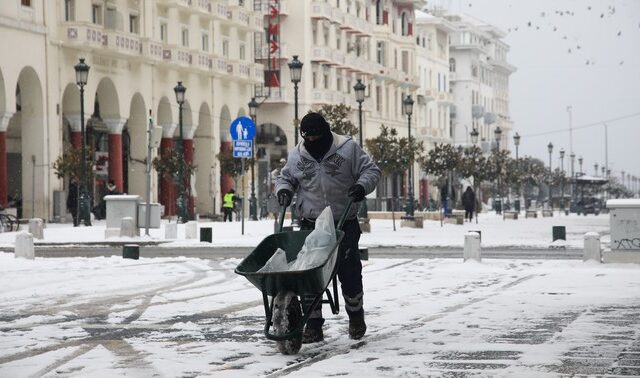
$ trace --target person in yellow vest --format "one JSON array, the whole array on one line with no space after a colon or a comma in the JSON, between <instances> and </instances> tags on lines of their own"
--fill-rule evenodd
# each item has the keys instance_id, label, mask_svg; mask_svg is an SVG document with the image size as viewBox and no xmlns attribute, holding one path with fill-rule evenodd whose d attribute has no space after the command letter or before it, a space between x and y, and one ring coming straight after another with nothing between
<instances>
[{"instance_id":1,"label":"person in yellow vest","mask_svg":"<svg viewBox=\"0 0 640 378\"><path fill-rule=\"evenodd\" d=\"M227 222L226 221L228 217L229 222L232 222L232 216L236 199L235 190L230 188L229 192L224 195L223 202L223 209L224 215L223 222Z\"/></svg>"}]
</instances>

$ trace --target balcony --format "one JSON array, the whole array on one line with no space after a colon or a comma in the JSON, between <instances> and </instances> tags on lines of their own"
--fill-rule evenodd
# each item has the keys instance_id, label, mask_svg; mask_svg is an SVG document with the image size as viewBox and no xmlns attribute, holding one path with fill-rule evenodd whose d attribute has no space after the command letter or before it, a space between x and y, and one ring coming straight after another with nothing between
<instances>
[{"instance_id":1,"label":"balcony","mask_svg":"<svg viewBox=\"0 0 640 378\"><path fill-rule=\"evenodd\" d=\"M264 87L264 96L268 96L265 101L265 103L286 103L287 88L277 87Z\"/></svg>"},{"instance_id":2,"label":"balcony","mask_svg":"<svg viewBox=\"0 0 640 378\"><path fill-rule=\"evenodd\" d=\"M330 4L323 2L314 1L311 6L311 19L325 19L331 21L333 16L332 6Z\"/></svg>"},{"instance_id":3,"label":"balcony","mask_svg":"<svg viewBox=\"0 0 640 378\"><path fill-rule=\"evenodd\" d=\"M262 2L260 12L262 16L264 16L271 15L274 10L273 10L268 2ZM287 0L279 0L279 15L283 15L285 16L289 14L287 3Z\"/></svg>"},{"instance_id":4,"label":"balcony","mask_svg":"<svg viewBox=\"0 0 640 378\"><path fill-rule=\"evenodd\" d=\"M213 66L213 55L203 52L198 53L194 54L194 61L193 63L196 68L202 71L209 72L212 70Z\"/></svg>"},{"instance_id":5,"label":"balcony","mask_svg":"<svg viewBox=\"0 0 640 378\"><path fill-rule=\"evenodd\" d=\"M185 67L191 66L193 63L193 55L192 51L184 48L180 48L175 46L166 46L163 50L163 62L167 63L179 65Z\"/></svg>"},{"instance_id":6,"label":"balcony","mask_svg":"<svg viewBox=\"0 0 640 378\"><path fill-rule=\"evenodd\" d=\"M342 67L346 67L346 58L344 53L340 51L336 50L333 50L333 59L332 59L337 65Z\"/></svg>"},{"instance_id":7,"label":"balcony","mask_svg":"<svg viewBox=\"0 0 640 378\"><path fill-rule=\"evenodd\" d=\"M341 25L341 29L343 24L344 26L345 20L345 15L340 9L336 8L332 8L331 22L336 23Z\"/></svg>"},{"instance_id":8,"label":"balcony","mask_svg":"<svg viewBox=\"0 0 640 378\"><path fill-rule=\"evenodd\" d=\"M60 34L65 36L63 43L80 47L97 48L103 48L107 43L107 37L102 26L100 25L91 25L72 23L65 23L64 31Z\"/></svg>"},{"instance_id":9,"label":"balcony","mask_svg":"<svg viewBox=\"0 0 640 378\"><path fill-rule=\"evenodd\" d=\"M432 88L428 88L424 90L424 95L426 100L429 101L433 101L437 99L437 90Z\"/></svg>"},{"instance_id":10,"label":"balcony","mask_svg":"<svg viewBox=\"0 0 640 378\"><path fill-rule=\"evenodd\" d=\"M227 16L229 20L235 24L240 28L246 30L251 30L249 13L243 8L237 7L227 7Z\"/></svg>"},{"instance_id":11,"label":"balcony","mask_svg":"<svg viewBox=\"0 0 640 378\"><path fill-rule=\"evenodd\" d=\"M450 104L452 103L452 99L451 95L447 92L439 92L437 96L437 100L439 103L446 104Z\"/></svg>"},{"instance_id":12,"label":"balcony","mask_svg":"<svg viewBox=\"0 0 640 378\"><path fill-rule=\"evenodd\" d=\"M348 105L351 103L344 93L332 90L326 89L313 89L312 91L311 102L315 104L328 104L345 103Z\"/></svg>"},{"instance_id":13,"label":"balcony","mask_svg":"<svg viewBox=\"0 0 640 378\"><path fill-rule=\"evenodd\" d=\"M259 60L265 60L269 59L269 53L270 47L266 44L260 48L256 50L255 58ZM288 45L285 43L281 43L279 46L280 50L279 55L279 59L287 60L291 58L288 51Z\"/></svg>"},{"instance_id":14,"label":"balcony","mask_svg":"<svg viewBox=\"0 0 640 378\"><path fill-rule=\"evenodd\" d=\"M202 12L210 14L212 10L212 5L210 0L196 0L196 7Z\"/></svg>"},{"instance_id":15,"label":"balcony","mask_svg":"<svg viewBox=\"0 0 640 378\"><path fill-rule=\"evenodd\" d=\"M137 35L109 30L103 32L103 45L107 46L111 50L118 55L132 57L132 56L141 57L143 52L143 44L140 37Z\"/></svg>"},{"instance_id":16,"label":"balcony","mask_svg":"<svg viewBox=\"0 0 640 378\"><path fill-rule=\"evenodd\" d=\"M333 61L333 53L331 48L325 47L314 47L311 52L311 61L329 64L335 64Z\"/></svg>"},{"instance_id":17,"label":"balcony","mask_svg":"<svg viewBox=\"0 0 640 378\"><path fill-rule=\"evenodd\" d=\"M514 66L507 62L503 60L501 60L489 59L488 63L495 67L497 67L502 68L502 69L511 73L515 72L517 70Z\"/></svg>"},{"instance_id":18,"label":"balcony","mask_svg":"<svg viewBox=\"0 0 640 378\"><path fill-rule=\"evenodd\" d=\"M219 20L225 21L229 19L228 10L226 5L221 3L217 3L213 5L212 6L212 11L211 13L214 17L215 18Z\"/></svg>"}]
</instances>

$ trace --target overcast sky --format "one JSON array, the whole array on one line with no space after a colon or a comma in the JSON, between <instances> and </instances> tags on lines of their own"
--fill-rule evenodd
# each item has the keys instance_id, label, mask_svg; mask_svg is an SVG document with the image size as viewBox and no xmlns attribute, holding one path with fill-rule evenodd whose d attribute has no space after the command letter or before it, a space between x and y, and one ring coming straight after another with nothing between
<instances>
[{"instance_id":1,"label":"overcast sky","mask_svg":"<svg viewBox=\"0 0 640 378\"><path fill-rule=\"evenodd\" d=\"M559 164L558 152L562 146L566 150L565 165L567 170L570 144L567 106L572 105L573 123L573 150L576 156L584 156L584 170L590 174L594 172L593 163L603 164L605 159L604 125L579 129L579 126L610 120L608 124L609 166L617 175L622 170L640 177L640 0L430 0L429 6L440 5L456 13L462 12L497 26L509 34L505 40L511 47L508 59L519 70L511 76L511 112L515 130L521 135L520 156L529 155L540 158L548 164L549 157L546 146L550 141L554 144L553 167ZM623 120L613 121L615 118L636 115ZM575 170L579 170L576 157Z\"/></svg>"}]
</instances>

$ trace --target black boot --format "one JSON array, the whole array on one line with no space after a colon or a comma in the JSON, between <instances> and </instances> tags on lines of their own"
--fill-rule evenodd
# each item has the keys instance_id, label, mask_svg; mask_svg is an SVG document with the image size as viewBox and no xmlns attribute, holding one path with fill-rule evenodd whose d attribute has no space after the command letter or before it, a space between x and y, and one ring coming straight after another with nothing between
<instances>
[{"instance_id":1,"label":"black boot","mask_svg":"<svg viewBox=\"0 0 640 378\"><path fill-rule=\"evenodd\" d=\"M302 337L302 343L305 344L318 342L323 341L323 333L322 328L315 328L305 327Z\"/></svg>"},{"instance_id":2,"label":"black boot","mask_svg":"<svg viewBox=\"0 0 640 378\"><path fill-rule=\"evenodd\" d=\"M350 313L349 320L349 338L357 340L361 338L365 335L367 327L364 318L364 311L360 311L351 315Z\"/></svg>"}]
</instances>

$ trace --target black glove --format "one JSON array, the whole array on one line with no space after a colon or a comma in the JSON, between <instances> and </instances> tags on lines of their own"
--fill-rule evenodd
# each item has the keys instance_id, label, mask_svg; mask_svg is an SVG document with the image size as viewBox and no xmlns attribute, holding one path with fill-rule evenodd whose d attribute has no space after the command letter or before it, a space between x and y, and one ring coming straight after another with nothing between
<instances>
[{"instance_id":1,"label":"black glove","mask_svg":"<svg viewBox=\"0 0 640 378\"><path fill-rule=\"evenodd\" d=\"M284 207L288 207L291 203L292 202L293 194L290 190L286 189L282 189L278 191L277 196L279 204Z\"/></svg>"},{"instance_id":2,"label":"black glove","mask_svg":"<svg viewBox=\"0 0 640 378\"><path fill-rule=\"evenodd\" d=\"M348 196L352 198L354 202L358 202L362 201L365 197L365 190L363 186L359 184L354 184L349 188L348 192Z\"/></svg>"}]
</instances>

